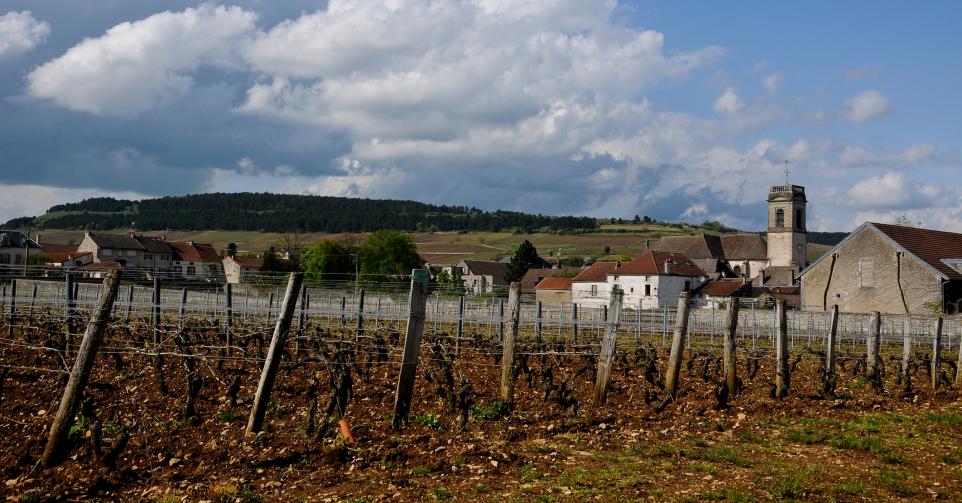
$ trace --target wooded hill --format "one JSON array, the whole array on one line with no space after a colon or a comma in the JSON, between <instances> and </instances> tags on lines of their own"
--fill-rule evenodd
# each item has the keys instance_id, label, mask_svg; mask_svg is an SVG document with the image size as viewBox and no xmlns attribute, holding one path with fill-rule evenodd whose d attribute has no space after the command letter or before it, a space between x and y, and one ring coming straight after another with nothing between
<instances>
[{"instance_id":1,"label":"wooded hill","mask_svg":"<svg viewBox=\"0 0 962 503\"><path fill-rule=\"evenodd\" d=\"M59 229L100 229L135 228L146 231L170 229L191 230L267 230L275 232L364 232L385 229L408 231L490 231L519 230L523 232L552 232L566 230L595 229L598 225L594 218L570 216L550 216L509 211L483 211L476 208L428 204L414 201L382 200L320 196L261 193L212 193L182 196L171 196L137 201L108 198L91 198L80 202L53 206L42 216L17 218L4 223L3 228Z\"/></svg>"}]
</instances>

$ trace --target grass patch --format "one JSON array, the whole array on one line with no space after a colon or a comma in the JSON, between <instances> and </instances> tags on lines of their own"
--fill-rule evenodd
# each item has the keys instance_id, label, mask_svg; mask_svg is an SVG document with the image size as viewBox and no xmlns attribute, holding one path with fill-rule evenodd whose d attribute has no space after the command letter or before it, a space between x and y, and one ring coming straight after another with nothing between
<instances>
[{"instance_id":1,"label":"grass patch","mask_svg":"<svg viewBox=\"0 0 962 503\"><path fill-rule=\"evenodd\" d=\"M743 467L750 466L751 463L734 449L730 447L712 447L697 453L694 457L700 460L719 463L723 462L732 464Z\"/></svg>"},{"instance_id":2,"label":"grass patch","mask_svg":"<svg viewBox=\"0 0 962 503\"><path fill-rule=\"evenodd\" d=\"M699 496L698 501L724 501L734 503L749 503L753 501L751 494L745 492L734 488L725 488L727 489L719 490L709 491Z\"/></svg>"},{"instance_id":3,"label":"grass patch","mask_svg":"<svg viewBox=\"0 0 962 503\"><path fill-rule=\"evenodd\" d=\"M215 503L233 503L237 502L244 503L257 503L261 501L260 496L248 485L236 485L223 483L215 485L211 489L211 495Z\"/></svg>"},{"instance_id":4,"label":"grass patch","mask_svg":"<svg viewBox=\"0 0 962 503\"><path fill-rule=\"evenodd\" d=\"M940 458L942 462L948 464L953 465L962 464L962 449L950 453L942 455Z\"/></svg>"},{"instance_id":5,"label":"grass patch","mask_svg":"<svg viewBox=\"0 0 962 503\"><path fill-rule=\"evenodd\" d=\"M761 445L767 445L771 442L769 438L749 431L741 431L736 434L736 436L740 441Z\"/></svg>"},{"instance_id":6,"label":"grass patch","mask_svg":"<svg viewBox=\"0 0 962 503\"><path fill-rule=\"evenodd\" d=\"M785 436L786 440L793 442L800 443L808 445L821 444L825 442L827 438L825 434L812 428L791 428L786 431Z\"/></svg>"},{"instance_id":7,"label":"grass patch","mask_svg":"<svg viewBox=\"0 0 962 503\"><path fill-rule=\"evenodd\" d=\"M714 474L718 472L718 468L708 463L696 462L690 465L690 468L692 471L706 473L710 474Z\"/></svg>"},{"instance_id":8,"label":"grass patch","mask_svg":"<svg viewBox=\"0 0 962 503\"><path fill-rule=\"evenodd\" d=\"M419 476L424 476L429 474L431 470L427 467L423 466L416 466L411 469L412 474Z\"/></svg>"},{"instance_id":9,"label":"grass patch","mask_svg":"<svg viewBox=\"0 0 962 503\"><path fill-rule=\"evenodd\" d=\"M435 488L431 490L431 495L434 501L441 501L448 500L452 498L452 492L444 488Z\"/></svg>"},{"instance_id":10,"label":"grass patch","mask_svg":"<svg viewBox=\"0 0 962 503\"><path fill-rule=\"evenodd\" d=\"M477 420L496 420L502 418L510 412L510 408L508 403L500 400L495 400L488 404L479 404L471 406L469 413L470 413L471 417Z\"/></svg>"},{"instance_id":11,"label":"grass patch","mask_svg":"<svg viewBox=\"0 0 962 503\"><path fill-rule=\"evenodd\" d=\"M925 420L931 423L953 425L962 425L962 414L950 413L929 413L925 415Z\"/></svg>"},{"instance_id":12,"label":"grass patch","mask_svg":"<svg viewBox=\"0 0 962 503\"><path fill-rule=\"evenodd\" d=\"M440 421L440 417L435 414L417 414L411 421L412 424L424 425L434 430L439 431L443 430L444 426Z\"/></svg>"},{"instance_id":13,"label":"grass patch","mask_svg":"<svg viewBox=\"0 0 962 503\"><path fill-rule=\"evenodd\" d=\"M224 422L232 422L238 419L240 415L234 411L228 410L229 411L224 411L218 414L217 417L218 420Z\"/></svg>"},{"instance_id":14,"label":"grass patch","mask_svg":"<svg viewBox=\"0 0 962 503\"><path fill-rule=\"evenodd\" d=\"M865 485L861 480L855 479L846 479L832 488L835 493L846 495L861 495L865 493Z\"/></svg>"},{"instance_id":15,"label":"grass patch","mask_svg":"<svg viewBox=\"0 0 962 503\"><path fill-rule=\"evenodd\" d=\"M911 496L917 494L918 490L909 483L909 477L905 474L889 469L882 469L878 476L878 482L882 485L890 490L897 495L902 496Z\"/></svg>"},{"instance_id":16,"label":"grass patch","mask_svg":"<svg viewBox=\"0 0 962 503\"><path fill-rule=\"evenodd\" d=\"M527 482L531 482L537 478L537 471L535 467L531 464L525 463L520 466L519 469L522 481Z\"/></svg>"}]
</instances>

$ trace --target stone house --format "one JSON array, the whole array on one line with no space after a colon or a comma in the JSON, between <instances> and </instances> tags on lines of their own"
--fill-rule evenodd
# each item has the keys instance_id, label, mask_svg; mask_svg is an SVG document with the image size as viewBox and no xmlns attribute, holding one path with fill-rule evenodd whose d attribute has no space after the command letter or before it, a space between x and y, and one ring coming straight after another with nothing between
<instances>
[{"instance_id":1,"label":"stone house","mask_svg":"<svg viewBox=\"0 0 962 503\"><path fill-rule=\"evenodd\" d=\"M541 280L535 288L535 298L537 302L541 302L544 307L560 307L564 305L570 305L572 301L572 279L563 277L546 277Z\"/></svg>"},{"instance_id":2,"label":"stone house","mask_svg":"<svg viewBox=\"0 0 962 503\"><path fill-rule=\"evenodd\" d=\"M706 282L694 290L691 294L691 300L693 305L709 309L726 309L732 300L737 298L750 297L752 292L752 284L745 278L733 278L731 279L717 279Z\"/></svg>"},{"instance_id":3,"label":"stone house","mask_svg":"<svg viewBox=\"0 0 962 503\"><path fill-rule=\"evenodd\" d=\"M475 294L492 293L494 289L505 285L505 277L508 271L507 264L492 261L463 260L456 267L460 268L463 281L467 292Z\"/></svg>"},{"instance_id":4,"label":"stone house","mask_svg":"<svg viewBox=\"0 0 962 503\"><path fill-rule=\"evenodd\" d=\"M666 252L685 255L701 269L712 278L731 277L735 275L730 268L723 242L722 237L710 234L698 234L689 236L666 236L653 243L649 249L658 252Z\"/></svg>"},{"instance_id":5,"label":"stone house","mask_svg":"<svg viewBox=\"0 0 962 503\"><path fill-rule=\"evenodd\" d=\"M581 272L582 268L530 268L520 281L521 294L535 294L537 285L544 279L553 277L558 278L572 278Z\"/></svg>"},{"instance_id":6,"label":"stone house","mask_svg":"<svg viewBox=\"0 0 962 503\"><path fill-rule=\"evenodd\" d=\"M186 242L168 242L174 253L174 258L172 266L173 273L176 277L192 281L212 280L221 276L223 269L222 260L215 248L209 244L196 243L192 241Z\"/></svg>"},{"instance_id":7,"label":"stone house","mask_svg":"<svg viewBox=\"0 0 962 503\"><path fill-rule=\"evenodd\" d=\"M130 277L144 276L148 278L157 277L165 278L171 276L173 261L173 250L163 239L144 236L131 232L125 235L104 234L87 231L78 248L78 252L91 252L94 263L116 263L123 268L125 276Z\"/></svg>"},{"instance_id":8,"label":"stone house","mask_svg":"<svg viewBox=\"0 0 962 503\"><path fill-rule=\"evenodd\" d=\"M962 234L887 224L865 222L831 250L800 273L802 309L824 311L837 304L842 312L866 313L874 311L890 314L930 314L934 312L949 314L959 313L962 306Z\"/></svg>"},{"instance_id":9,"label":"stone house","mask_svg":"<svg viewBox=\"0 0 962 503\"><path fill-rule=\"evenodd\" d=\"M769 267L768 244L764 237L758 234L741 233L719 236L728 266L736 278L746 278L750 279L758 277L760 272Z\"/></svg>"}]
</instances>

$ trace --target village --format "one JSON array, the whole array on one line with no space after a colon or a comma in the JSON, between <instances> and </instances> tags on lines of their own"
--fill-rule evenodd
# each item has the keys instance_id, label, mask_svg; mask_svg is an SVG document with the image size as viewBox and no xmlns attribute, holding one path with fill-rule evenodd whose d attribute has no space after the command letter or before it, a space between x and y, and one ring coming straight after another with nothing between
<instances>
[{"instance_id":1,"label":"village","mask_svg":"<svg viewBox=\"0 0 962 503\"><path fill-rule=\"evenodd\" d=\"M608 305L615 286L623 291L623 308L637 310L671 308L683 292L694 307L721 309L734 300L771 308L776 300L783 300L789 308L824 312L837 305L841 312L899 314L956 314L962 303L962 235L902 225L866 222L813 262L807 263L806 199L804 186L771 185L768 195L768 228L766 233L698 234L646 240L644 253L623 261L600 260L581 267L566 267L559 258L543 259L525 272L520 281L522 294L546 307L577 306L594 309ZM263 282L269 277L263 256L238 255L235 250L220 251L210 244L172 241L135 233L85 232L79 245L45 243L39 233L34 240L15 230L0 231L0 265L11 278L26 272L31 252L44 258L42 275L70 273L80 278L101 279L110 269L122 269L130 280L184 282L198 288L211 283L243 284ZM456 278L461 286L455 290L470 295L505 295L511 256L496 260L462 260L455 264L425 263L434 278ZM291 257L282 255L272 261L281 262Z\"/></svg>"}]
</instances>

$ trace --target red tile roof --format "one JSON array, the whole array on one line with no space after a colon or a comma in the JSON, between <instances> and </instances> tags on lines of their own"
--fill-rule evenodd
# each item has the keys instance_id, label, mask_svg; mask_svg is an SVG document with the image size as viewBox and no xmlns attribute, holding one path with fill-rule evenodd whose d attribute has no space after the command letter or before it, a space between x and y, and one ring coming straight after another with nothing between
<instances>
[{"instance_id":1,"label":"red tile roof","mask_svg":"<svg viewBox=\"0 0 962 503\"><path fill-rule=\"evenodd\" d=\"M572 285L572 279L560 277L545 277L536 287L536 289L570 290Z\"/></svg>"},{"instance_id":2,"label":"red tile roof","mask_svg":"<svg viewBox=\"0 0 962 503\"><path fill-rule=\"evenodd\" d=\"M261 269L264 264L264 259L256 257L247 257L235 256L231 258L239 265L244 268Z\"/></svg>"},{"instance_id":3,"label":"red tile roof","mask_svg":"<svg viewBox=\"0 0 962 503\"><path fill-rule=\"evenodd\" d=\"M78 267L77 270L99 270L120 269L121 265L117 262L110 261L108 262L95 262Z\"/></svg>"},{"instance_id":4,"label":"red tile roof","mask_svg":"<svg viewBox=\"0 0 962 503\"><path fill-rule=\"evenodd\" d=\"M952 280L962 280L962 273L943 263L942 259L962 259L962 234L943 231L924 229L890 224L872 223L870 224L914 255Z\"/></svg>"},{"instance_id":5,"label":"red tile roof","mask_svg":"<svg viewBox=\"0 0 962 503\"><path fill-rule=\"evenodd\" d=\"M750 292L751 287L751 283L745 281L741 279L721 279L707 282L697 289L697 293L715 297L736 297L746 295Z\"/></svg>"},{"instance_id":6,"label":"red tile roof","mask_svg":"<svg viewBox=\"0 0 962 503\"><path fill-rule=\"evenodd\" d=\"M579 268L565 268L557 269L533 268L528 270L520 282L522 292L533 292L538 284L544 279L552 277L560 277L571 278L577 275L582 270Z\"/></svg>"},{"instance_id":7,"label":"red tile roof","mask_svg":"<svg viewBox=\"0 0 962 503\"><path fill-rule=\"evenodd\" d=\"M75 251L73 252L47 252L45 247L44 254L49 258L51 263L61 263L89 255L91 255L91 252L85 252L79 253Z\"/></svg>"},{"instance_id":8,"label":"red tile roof","mask_svg":"<svg viewBox=\"0 0 962 503\"><path fill-rule=\"evenodd\" d=\"M596 262L576 276L572 280L572 282L607 282L607 274L615 269L620 264L617 262Z\"/></svg>"},{"instance_id":9,"label":"red tile roof","mask_svg":"<svg viewBox=\"0 0 962 503\"><path fill-rule=\"evenodd\" d=\"M653 251L649 251L629 262L624 263L619 267L611 272L612 274L625 275L664 275L692 277L706 276L706 273L684 254ZM666 273L666 266L668 262L672 263L671 272Z\"/></svg>"},{"instance_id":10,"label":"red tile roof","mask_svg":"<svg viewBox=\"0 0 962 503\"><path fill-rule=\"evenodd\" d=\"M44 254L51 256L55 253L74 253L78 251L79 245L73 244L75 245L54 244L50 243L43 243L41 246Z\"/></svg>"},{"instance_id":11,"label":"red tile roof","mask_svg":"<svg viewBox=\"0 0 962 503\"><path fill-rule=\"evenodd\" d=\"M221 259L216 250L212 245L199 243L185 242L169 242L168 245L172 248L178 256L180 261L203 262L209 262L213 263L220 262Z\"/></svg>"}]
</instances>

